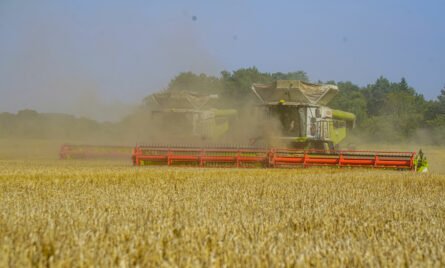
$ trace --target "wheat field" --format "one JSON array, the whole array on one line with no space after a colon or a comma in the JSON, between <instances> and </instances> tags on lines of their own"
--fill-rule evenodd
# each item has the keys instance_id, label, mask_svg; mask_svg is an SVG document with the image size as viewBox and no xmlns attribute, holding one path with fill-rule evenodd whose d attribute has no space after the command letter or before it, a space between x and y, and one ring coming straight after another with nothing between
<instances>
[{"instance_id":1,"label":"wheat field","mask_svg":"<svg viewBox=\"0 0 445 268\"><path fill-rule=\"evenodd\" d=\"M221 169L134 167L125 162L36 160L0 160L0 267L42 266L59 267L110 266L131 267L262 266L283 267L306 266L445 266L445 176L439 173L419 174L408 172L356 169L317 168L285 170L281 169Z\"/></svg>"}]
</instances>

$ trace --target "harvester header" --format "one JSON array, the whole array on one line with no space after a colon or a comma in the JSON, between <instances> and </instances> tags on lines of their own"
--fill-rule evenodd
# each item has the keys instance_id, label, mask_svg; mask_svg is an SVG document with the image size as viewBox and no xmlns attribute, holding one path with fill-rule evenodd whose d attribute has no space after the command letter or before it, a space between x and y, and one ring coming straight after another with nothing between
<instances>
[{"instance_id":1,"label":"harvester header","mask_svg":"<svg viewBox=\"0 0 445 268\"><path fill-rule=\"evenodd\" d=\"M71 144L63 144L60 148L59 155L60 159L127 159L131 157L132 151L132 147L128 146L121 146L99 145L93 145Z\"/></svg>"},{"instance_id":2,"label":"harvester header","mask_svg":"<svg viewBox=\"0 0 445 268\"><path fill-rule=\"evenodd\" d=\"M405 170L414 170L416 161L416 153L412 152L393 152L371 151L340 151L304 150L284 148L226 147L170 147L160 146L138 145L133 150L133 164L138 166L149 165L182 166L209 167L252 167L275 168L289 167L287 168L318 166L347 167L366 167Z\"/></svg>"}]
</instances>

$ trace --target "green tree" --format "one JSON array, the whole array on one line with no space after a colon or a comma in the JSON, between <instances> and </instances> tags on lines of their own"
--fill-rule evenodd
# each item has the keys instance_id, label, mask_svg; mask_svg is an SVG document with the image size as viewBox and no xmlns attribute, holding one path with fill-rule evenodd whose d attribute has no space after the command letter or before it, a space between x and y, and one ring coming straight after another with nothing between
<instances>
[{"instance_id":1,"label":"green tree","mask_svg":"<svg viewBox=\"0 0 445 268\"><path fill-rule=\"evenodd\" d=\"M283 73L279 72L273 73L271 75L273 80L299 80L307 82L309 81L309 77L307 75L304 71L298 71L294 72Z\"/></svg>"},{"instance_id":2,"label":"green tree","mask_svg":"<svg viewBox=\"0 0 445 268\"><path fill-rule=\"evenodd\" d=\"M375 116L369 117L362 123L358 132L361 133L361 137L367 137L369 141L374 142L400 142L404 138L403 136L394 124L394 121L392 117L387 115L381 115L379 116Z\"/></svg>"},{"instance_id":3,"label":"green tree","mask_svg":"<svg viewBox=\"0 0 445 268\"><path fill-rule=\"evenodd\" d=\"M367 110L369 116L375 116L380 115L380 112L385 103L386 95L388 93L391 91L391 84L388 79L387 79L382 76L377 79L375 83L369 85L364 89L363 93L367 101Z\"/></svg>"},{"instance_id":4,"label":"green tree","mask_svg":"<svg viewBox=\"0 0 445 268\"><path fill-rule=\"evenodd\" d=\"M437 100L428 102L428 108L426 112L426 122L427 126L432 127L439 127L444 126L445 128L445 85L444 87L441 91L441 93L437 98Z\"/></svg>"},{"instance_id":5,"label":"green tree","mask_svg":"<svg viewBox=\"0 0 445 268\"><path fill-rule=\"evenodd\" d=\"M407 82L406 81L406 80L403 76L401 80L401 81L398 86L400 91L405 92L412 91L412 88L409 87Z\"/></svg>"},{"instance_id":6,"label":"green tree","mask_svg":"<svg viewBox=\"0 0 445 268\"><path fill-rule=\"evenodd\" d=\"M382 109L382 113L389 117L391 122L396 130L400 133L405 137L409 137L419 127L420 127L423 120L423 116L424 112L423 107L418 104L417 96L410 93L406 91L399 91L395 92L391 92L386 95L385 103Z\"/></svg>"},{"instance_id":7,"label":"green tree","mask_svg":"<svg viewBox=\"0 0 445 268\"><path fill-rule=\"evenodd\" d=\"M445 85L444 87L441 91L441 96L440 94L437 98L438 100L438 106L437 113L440 115L445 116Z\"/></svg>"},{"instance_id":8,"label":"green tree","mask_svg":"<svg viewBox=\"0 0 445 268\"><path fill-rule=\"evenodd\" d=\"M308 77L306 73L302 71L284 73L278 72L272 74L260 72L256 67L251 67L249 68L242 68L232 72L224 71L221 72L221 78L210 76L203 74L198 75L191 72L185 72L181 73L171 80L168 86L167 90L179 90L192 91L205 94L220 94L234 106L239 106L246 102L250 101L255 98L251 98L251 85L254 83L270 83L276 80L298 80L309 81Z\"/></svg>"},{"instance_id":9,"label":"green tree","mask_svg":"<svg viewBox=\"0 0 445 268\"><path fill-rule=\"evenodd\" d=\"M411 137L415 134L415 130L423 126L428 105L423 96L417 93L413 88L409 86L405 78L402 78L399 83L391 83L386 78L380 77L375 83L367 86L363 91L367 104L369 120L366 120L362 125L365 130L367 130L369 135L380 140L384 139L388 141ZM378 138L379 134L382 137Z\"/></svg>"},{"instance_id":10,"label":"green tree","mask_svg":"<svg viewBox=\"0 0 445 268\"><path fill-rule=\"evenodd\" d=\"M425 124L428 126L430 133L429 137L432 141L432 143L437 144L441 144L441 145L445 144L445 85L440 94L435 101L431 101L429 108L426 114L427 114L428 119Z\"/></svg>"},{"instance_id":11,"label":"green tree","mask_svg":"<svg viewBox=\"0 0 445 268\"><path fill-rule=\"evenodd\" d=\"M329 104L329 106L335 109L338 109L354 113L357 118L357 123L359 124L364 121L367 117L367 104L366 99L362 92L358 86L350 82L340 82L336 85L339 87L339 92ZM333 83L332 81L328 83Z\"/></svg>"},{"instance_id":12,"label":"green tree","mask_svg":"<svg viewBox=\"0 0 445 268\"><path fill-rule=\"evenodd\" d=\"M238 106L242 106L246 102L251 100L250 97L254 98L251 91L251 87L253 83L270 83L274 81L271 75L267 73L260 73L256 67L252 67L250 68L243 68L231 73L226 71L221 72L224 87L225 97L233 101L233 105Z\"/></svg>"},{"instance_id":13,"label":"green tree","mask_svg":"<svg viewBox=\"0 0 445 268\"><path fill-rule=\"evenodd\" d=\"M180 90L191 91L206 94L217 94L222 92L222 87L223 85L221 79L212 76L208 76L204 74L197 75L191 72L183 72L178 75L173 79L171 81L168 86L167 90L180 91Z\"/></svg>"}]
</instances>

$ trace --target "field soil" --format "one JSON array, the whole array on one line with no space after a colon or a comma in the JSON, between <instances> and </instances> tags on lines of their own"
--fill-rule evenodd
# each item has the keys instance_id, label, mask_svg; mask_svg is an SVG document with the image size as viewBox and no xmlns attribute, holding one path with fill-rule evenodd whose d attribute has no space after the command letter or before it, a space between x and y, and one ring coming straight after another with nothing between
<instances>
[{"instance_id":1,"label":"field soil","mask_svg":"<svg viewBox=\"0 0 445 268\"><path fill-rule=\"evenodd\" d=\"M148 267L171 266L307 266L445 266L445 175L435 172L425 174L381 170L322 168L296 169L215 169L148 167L134 167L128 162L104 161L65 161L54 159L18 159L0 159L0 266L65 266L135 266Z\"/></svg>"}]
</instances>

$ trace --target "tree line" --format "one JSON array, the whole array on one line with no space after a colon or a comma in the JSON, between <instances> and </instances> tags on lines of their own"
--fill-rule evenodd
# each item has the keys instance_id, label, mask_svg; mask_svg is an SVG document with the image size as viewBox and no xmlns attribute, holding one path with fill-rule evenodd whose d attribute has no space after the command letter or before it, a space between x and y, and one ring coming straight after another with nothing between
<instances>
[{"instance_id":1,"label":"tree line","mask_svg":"<svg viewBox=\"0 0 445 268\"><path fill-rule=\"evenodd\" d=\"M354 113L357 117L356 129L352 131L351 135L373 142L403 142L412 141L433 144L443 143L445 139L445 86L440 92L439 96L433 100L426 100L423 95L419 93L403 78L398 82L392 82L383 76L378 78L375 82L363 87L350 82L324 81L339 86L339 92L329 105L330 107ZM0 113L0 138L16 137L21 138L44 138L78 140L103 140L103 142L117 141L121 143L131 141L144 141L144 133L151 127L146 123L149 112L143 103L135 113L127 116L119 122L99 122L86 118L78 118L70 115L54 114L43 114L30 110L23 110L16 114L6 113ZM219 77L203 74L197 74L190 72L183 72L173 78L164 90L171 91L185 90L206 94L219 94L222 101L218 105L226 107L241 109L256 99L251 90L252 83L270 83L279 79L286 79L310 81L308 75L303 71L289 72L285 73L279 72L273 73L261 72L255 67L239 69L233 72L223 71Z\"/></svg>"},{"instance_id":2,"label":"tree line","mask_svg":"<svg viewBox=\"0 0 445 268\"><path fill-rule=\"evenodd\" d=\"M356 128L351 134L371 142L402 142L411 141L434 144L443 143L445 139L445 86L441 91L439 96L433 100L426 100L423 95L419 93L403 78L398 82L392 82L382 76L373 83L361 87L349 81L345 82L327 81L319 81L315 83L325 83L336 84L339 89L339 93L328 105L332 108L338 109L354 113L357 117ZM275 73L260 72L256 67L244 68L232 72L222 71L220 77L210 76L203 74L195 74L191 72L184 72L172 79L166 90L186 90L209 94L220 94L226 102L240 109L255 98L250 89L252 83L270 83L279 79L291 79L309 81L308 75L303 71L283 73L279 72Z\"/></svg>"}]
</instances>

